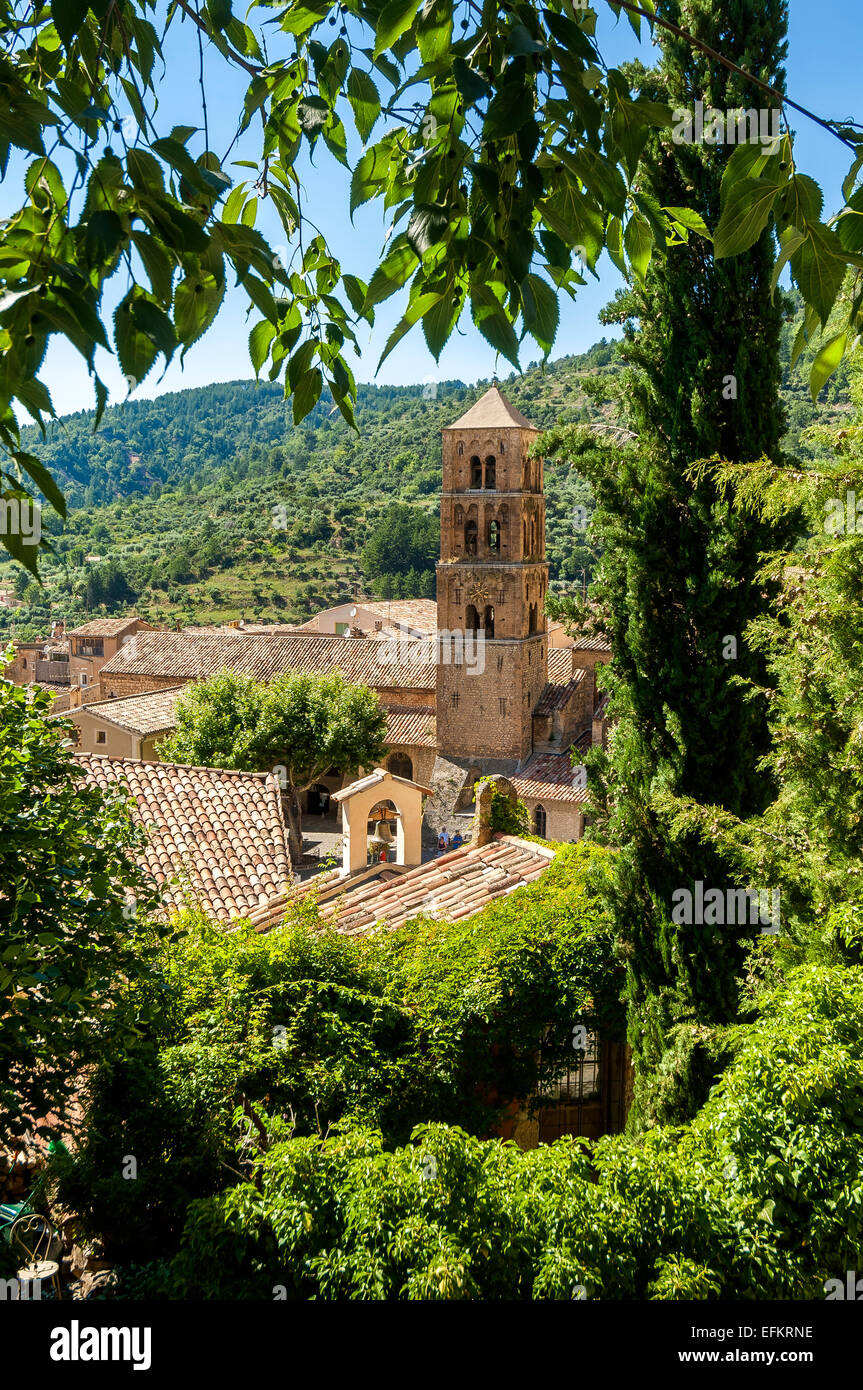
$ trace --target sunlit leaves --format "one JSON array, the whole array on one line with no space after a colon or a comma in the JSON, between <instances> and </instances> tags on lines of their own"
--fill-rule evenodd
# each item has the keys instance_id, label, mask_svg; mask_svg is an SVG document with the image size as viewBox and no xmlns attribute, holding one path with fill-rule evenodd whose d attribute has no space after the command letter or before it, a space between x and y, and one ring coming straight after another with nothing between
<instances>
[{"instance_id":1,"label":"sunlit leaves","mask_svg":"<svg viewBox=\"0 0 863 1390\"><path fill-rule=\"evenodd\" d=\"M380 114L380 98L376 87L370 76L360 68L353 67L350 73L347 85L347 93L353 112L358 132L363 142L367 139Z\"/></svg>"}]
</instances>

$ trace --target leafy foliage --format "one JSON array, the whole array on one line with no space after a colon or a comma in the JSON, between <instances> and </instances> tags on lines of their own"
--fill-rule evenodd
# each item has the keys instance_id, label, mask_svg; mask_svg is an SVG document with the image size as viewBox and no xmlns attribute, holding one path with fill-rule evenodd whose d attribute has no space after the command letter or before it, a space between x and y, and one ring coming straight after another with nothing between
<instances>
[{"instance_id":1,"label":"leafy foliage","mask_svg":"<svg viewBox=\"0 0 863 1390\"><path fill-rule=\"evenodd\" d=\"M94 376L100 415L108 395L94 368L97 347L114 353L133 390L160 359L186 353L217 317L231 268L258 314L248 340L255 373L284 379L295 422L312 411L326 388L345 419L352 421L356 387L344 354L360 319L373 323L376 306L407 287L407 308L386 344L384 357L419 323L436 358L467 312L494 350L515 366L525 335L547 356L556 337L561 294L573 297L605 247L628 275L640 280L652 254L711 232L686 204L657 203L638 185L639 162L651 132L672 126L671 107L636 90L623 72L604 63L593 10L554 0L543 10L523 0L503 10L469 10L457 29L453 0L428 5L364 0L308 6L304 0L252 8L247 24L224 5L194 9L183 0L169 9L161 36L151 21L152 0L123 0L101 12L63 3L20 18L10 0L2 0L4 117L0 135L0 167L13 156L26 160L25 199L8 221L0 270L0 347L4 355L0 440L9 457L2 481L8 495L37 489L62 515L64 496L38 456L22 447L14 401L41 424L54 410L40 373L50 339L58 334L75 346ZM825 324L849 266L855 286L817 366L820 381L859 326L858 131L843 125L834 129L855 156L845 189L848 207L834 227L822 222L818 186L793 168L790 133L778 154L729 164L725 201L716 230L721 255L745 252L774 215L808 311L807 335ZM172 69L171 30L183 18L196 25L214 53L249 77L237 134L262 121L260 154L239 182L207 143L195 154L195 124L158 130L157 73ZM350 210L376 199L393 216L382 259L367 285L341 266L304 210L298 155L323 148L348 168L348 120L362 147L350 173ZM254 226L262 199L276 210L289 250L274 252ZM267 58L264 24L293 38L291 56ZM128 280L109 326L102 295L118 273ZM3 543L34 572L38 550L10 532ZM665 10L678 14L677 0L650 6L650 27L667 36ZM615 17L622 7L640 34L639 6L608 3ZM764 93L760 67L749 85Z\"/></svg>"},{"instance_id":2,"label":"leafy foliage","mask_svg":"<svg viewBox=\"0 0 863 1390\"><path fill-rule=\"evenodd\" d=\"M622 1029L619 967L590 876L603 871L605 851L566 845L540 881L465 921L451 924L420 917L397 932L358 939L321 926L313 901L291 912L281 928L265 935L243 928L227 934L201 918L189 917L163 951L155 991L161 1007L136 1042L105 1060L91 1080L85 1144L74 1160L59 1160L63 1197L128 1260L166 1254L179 1234L189 1201L233 1183L243 1172L266 1110L297 1136L316 1134L345 1119L381 1129L389 1142L405 1142L415 1124L428 1119L453 1122L486 1134L513 1100L527 1101L567 1064L574 1020L618 1036ZM123 1181L120 1160L124 1153L138 1156L137 1182Z\"/></svg>"},{"instance_id":3,"label":"leafy foliage","mask_svg":"<svg viewBox=\"0 0 863 1390\"><path fill-rule=\"evenodd\" d=\"M81 783L82 773L70 753L61 727L45 720L51 699L36 687L22 688L0 679L0 988L5 1002L0 1015L0 1125L9 1139L17 1139L34 1126L40 1135L51 1134L47 1119L52 1110L61 1123L67 1118L77 1073L104 1055L109 1035L117 1045L135 1035L136 1020L135 987L145 970L152 937L148 931L138 942L137 913L152 905L152 892L128 855L142 842L121 802Z\"/></svg>"},{"instance_id":4,"label":"leafy foliage","mask_svg":"<svg viewBox=\"0 0 863 1390\"><path fill-rule=\"evenodd\" d=\"M759 1021L742 1036L735 1061L690 1127L654 1130L637 1142L623 1137L602 1140L591 1150L583 1140L563 1139L528 1153L436 1124L418 1126L409 1145L389 1152L373 1131L341 1128L330 1137L289 1138L273 1124L273 1142L257 1160L255 1179L191 1204L179 1254L159 1275L158 1296L175 1298L596 1299L815 1298L823 1295L824 1280L858 1266L863 1248L863 1143L858 1122L863 1091L860 1057L863 986L860 971L809 967L793 971L785 984L762 996Z\"/></svg>"},{"instance_id":5,"label":"leafy foliage","mask_svg":"<svg viewBox=\"0 0 863 1390\"><path fill-rule=\"evenodd\" d=\"M338 672L321 676L304 673L284 673L267 682L227 671L192 685L177 702L174 730L158 745L160 758L188 764L232 768L242 771L267 771L277 764L283 787L295 863L302 857L301 813L297 796L333 769L335 774L354 773L360 766L373 767L382 759L385 750L386 716L376 694L366 686L351 684Z\"/></svg>"}]
</instances>

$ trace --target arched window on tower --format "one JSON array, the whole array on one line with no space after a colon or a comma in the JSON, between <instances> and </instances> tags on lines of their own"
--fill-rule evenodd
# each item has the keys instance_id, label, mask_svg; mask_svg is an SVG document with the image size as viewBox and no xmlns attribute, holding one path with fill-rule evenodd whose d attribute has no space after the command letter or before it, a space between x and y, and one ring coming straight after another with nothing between
<instances>
[{"instance_id":1,"label":"arched window on tower","mask_svg":"<svg viewBox=\"0 0 863 1390\"><path fill-rule=\"evenodd\" d=\"M458 456L463 456L464 452L464 443L459 441L457 448L457 452Z\"/></svg>"},{"instance_id":2,"label":"arched window on tower","mask_svg":"<svg viewBox=\"0 0 863 1390\"><path fill-rule=\"evenodd\" d=\"M536 806L534 813L534 833L542 838L546 838L547 822L547 815L544 807L540 804Z\"/></svg>"},{"instance_id":3,"label":"arched window on tower","mask_svg":"<svg viewBox=\"0 0 863 1390\"><path fill-rule=\"evenodd\" d=\"M496 489L496 461L494 456L488 455L485 461L485 489Z\"/></svg>"},{"instance_id":4,"label":"arched window on tower","mask_svg":"<svg viewBox=\"0 0 863 1390\"><path fill-rule=\"evenodd\" d=\"M461 527L464 523L464 508L460 505L456 505L454 516L455 525Z\"/></svg>"},{"instance_id":5,"label":"arched window on tower","mask_svg":"<svg viewBox=\"0 0 863 1390\"><path fill-rule=\"evenodd\" d=\"M504 441L499 441L499 452L503 455L505 452L505 445Z\"/></svg>"},{"instance_id":6,"label":"arched window on tower","mask_svg":"<svg viewBox=\"0 0 863 1390\"><path fill-rule=\"evenodd\" d=\"M465 553L468 555L476 555L477 551L477 521L472 519L467 521L464 531L465 541Z\"/></svg>"},{"instance_id":7,"label":"arched window on tower","mask_svg":"<svg viewBox=\"0 0 863 1390\"><path fill-rule=\"evenodd\" d=\"M531 604L529 607L529 634L532 635L536 634L538 630L538 604Z\"/></svg>"},{"instance_id":8,"label":"arched window on tower","mask_svg":"<svg viewBox=\"0 0 863 1390\"><path fill-rule=\"evenodd\" d=\"M484 626L485 634L488 639L494 638L494 607L491 605L486 605L484 615Z\"/></svg>"},{"instance_id":9,"label":"arched window on tower","mask_svg":"<svg viewBox=\"0 0 863 1390\"><path fill-rule=\"evenodd\" d=\"M500 525L497 520L493 520L489 523L488 532L488 546L491 553L499 553L500 549Z\"/></svg>"},{"instance_id":10,"label":"arched window on tower","mask_svg":"<svg viewBox=\"0 0 863 1390\"><path fill-rule=\"evenodd\" d=\"M471 478L470 485L472 489L482 489L482 464L479 456L472 456L470 461L471 473Z\"/></svg>"},{"instance_id":11,"label":"arched window on tower","mask_svg":"<svg viewBox=\"0 0 863 1390\"><path fill-rule=\"evenodd\" d=\"M526 517L523 521L523 551L525 556L529 554L528 543L528 525Z\"/></svg>"},{"instance_id":12,"label":"arched window on tower","mask_svg":"<svg viewBox=\"0 0 863 1390\"><path fill-rule=\"evenodd\" d=\"M467 632L476 633L479 629L479 615L477 609L473 604L469 604L466 609L465 628Z\"/></svg>"}]
</instances>

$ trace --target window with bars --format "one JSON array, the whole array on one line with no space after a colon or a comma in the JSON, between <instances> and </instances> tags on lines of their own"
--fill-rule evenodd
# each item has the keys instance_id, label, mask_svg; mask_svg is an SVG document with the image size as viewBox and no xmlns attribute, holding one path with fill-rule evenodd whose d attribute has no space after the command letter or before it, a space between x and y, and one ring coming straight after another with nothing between
<instances>
[{"instance_id":1,"label":"window with bars","mask_svg":"<svg viewBox=\"0 0 863 1390\"><path fill-rule=\"evenodd\" d=\"M539 1093L543 1104L577 1104L583 1101L598 1099L600 1095L600 1052L598 1035L594 1032L586 1032L586 1046L572 1051L572 1058L565 1070L556 1080L541 1087Z\"/></svg>"}]
</instances>

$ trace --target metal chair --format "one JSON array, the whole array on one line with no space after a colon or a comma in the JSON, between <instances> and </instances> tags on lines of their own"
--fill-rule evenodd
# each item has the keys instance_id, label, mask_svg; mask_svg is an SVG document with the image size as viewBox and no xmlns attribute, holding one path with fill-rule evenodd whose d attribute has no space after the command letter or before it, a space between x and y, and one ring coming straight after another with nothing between
<instances>
[{"instance_id":1,"label":"metal chair","mask_svg":"<svg viewBox=\"0 0 863 1390\"><path fill-rule=\"evenodd\" d=\"M21 1251L26 1258L22 1267L17 1270L17 1277L20 1283L39 1282L41 1292L41 1281L50 1279L53 1283L58 1300L62 1300L59 1276L60 1265L57 1260L50 1258L59 1239L58 1234L46 1218L36 1213L31 1213L18 1218L12 1226L10 1242L13 1248Z\"/></svg>"}]
</instances>

